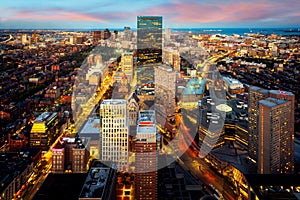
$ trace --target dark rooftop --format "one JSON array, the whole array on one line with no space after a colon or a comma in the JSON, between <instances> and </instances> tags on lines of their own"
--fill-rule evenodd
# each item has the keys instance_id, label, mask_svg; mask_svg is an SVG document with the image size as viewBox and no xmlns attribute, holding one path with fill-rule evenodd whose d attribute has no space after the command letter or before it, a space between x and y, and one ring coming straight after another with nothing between
<instances>
[{"instance_id":1,"label":"dark rooftop","mask_svg":"<svg viewBox=\"0 0 300 200\"><path fill-rule=\"evenodd\" d=\"M32 200L78 200L79 194L81 190L82 186L87 175L84 173L74 173L56 174L50 173L40 189L39 189L37 193Z\"/></svg>"}]
</instances>

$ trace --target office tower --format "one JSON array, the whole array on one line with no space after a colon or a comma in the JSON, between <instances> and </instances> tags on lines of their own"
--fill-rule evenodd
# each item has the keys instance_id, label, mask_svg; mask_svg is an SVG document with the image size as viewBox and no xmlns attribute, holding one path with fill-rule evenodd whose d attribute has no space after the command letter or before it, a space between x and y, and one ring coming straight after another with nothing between
<instances>
[{"instance_id":1,"label":"office tower","mask_svg":"<svg viewBox=\"0 0 300 200\"><path fill-rule=\"evenodd\" d=\"M102 33L102 38L105 40L110 38L111 36L111 31L110 33L109 29L105 29Z\"/></svg>"},{"instance_id":2,"label":"office tower","mask_svg":"<svg viewBox=\"0 0 300 200\"><path fill-rule=\"evenodd\" d=\"M39 41L37 33L33 33L32 36L32 41L31 42L35 44L38 43L38 39Z\"/></svg>"},{"instance_id":3,"label":"office tower","mask_svg":"<svg viewBox=\"0 0 300 200\"><path fill-rule=\"evenodd\" d=\"M132 32L130 28L131 27L124 27L124 40L127 41L131 41L132 36Z\"/></svg>"},{"instance_id":4,"label":"office tower","mask_svg":"<svg viewBox=\"0 0 300 200\"><path fill-rule=\"evenodd\" d=\"M70 36L69 40L70 44L73 44L71 45L76 44L76 37L74 36Z\"/></svg>"},{"instance_id":5,"label":"office tower","mask_svg":"<svg viewBox=\"0 0 300 200\"><path fill-rule=\"evenodd\" d=\"M281 99L277 99L269 97L269 98L259 101L259 105L258 142L258 173L264 174L285 173L293 173L294 165L294 158L293 154L294 150L293 145L293 132L290 131L294 125L290 119L290 114L295 112L292 109L292 101Z\"/></svg>"},{"instance_id":6,"label":"office tower","mask_svg":"<svg viewBox=\"0 0 300 200\"><path fill-rule=\"evenodd\" d=\"M127 101L128 102L127 105L128 110L129 114L129 125L131 126L135 126L135 130L136 128L138 117L139 108L139 103L140 101L136 93L134 91L129 97Z\"/></svg>"},{"instance_id":7,"label":"office tower","mask_svg":"<svg viewBox=\"0 0 300 200\"><path fill-rule=\"evenodd\" d=\"M104 100L100 105L100 160L105 163L111 162L116 164L117 169L122 170L126 169L128 164L128 120L127 105L126 100L118 99L110 99L108 100Z\"/></svg>"},{"instance_id":8,"label":"office tower","mask_svg":"<svg viewBox=\"0 0 300 200\"><path fill-rule=\"evenodd\" d=\"M164 115L164 120L165 120L167 116L171 116L174 115L175 111L175 99L176 85L175 87L176 81L176 73L170 66L164 65L160 65L155 67L154 71L155 77L154 75L155 85L155 105L159 106L163 109L157 109L157 111L161 112L156 114L163 115ZM162 125L164 125L163 121L158 122ZM161 113L165 110L165 114Z\"/></svg>"},{"instance_id":9,"label":"office tower","mask_svg":"<svg viewBox=\"0 0 300 200\"><path fill-rule=\"evenodd\" d=\"M170 28L166 28L165 31L165 39L168 43L170 41L171 33L171 29Z\"/></svg>"},{"instance_id":10,"label":"office tower","mask_svg":"<svg viewBox=\"0 0 300 200\"><path fill-rule=\"evenodd\" d=\"M30 134L30 147L40 147L45 150L48 148L51 142L55 137L57 133L56 130L56 126L58 122L58 117L56 112L51 113L49 112L44 112L36 118L32 127Z\"/></svg>"},{"instance_id":11,"label":"office tower","mask_svg":"<svg viewBox=\"0 0 300 200\"><path fill-rule=\"evenodd\" d=\"M98 30L96 30L92 32L93 37L93 41L96 42L101 39L102 31Z\"/></svg>"},{"instance_id":12,"label":"office tower","mask_svg":"<svg viewBox=\"0 0 300 200\"><path fill-rule=\"evenodd\" d=\"M28 41L27 40L27 34L22 34L21 38L21 42L24 46L25 43L26 45Z\"/></svg>"},{"instance_id":13,"label":"office tower","mask_svg":"<svg viewBox=\"0 0 300 200\"><path fill-rule=\"evenodd\" d=\"M140 66L140 64L153 63L158 63L162 62L162 17L160 16L138 16L137 19L137 61Z\"/></svg>"},{"instance_id":14,"label":"office tower","mask_svg":"<svg viewBox=\"0 0 300 200\"><path fill-rule=\"evenodd\" d=\"M86 39L85 36L79 35L77 36L76 37L76 44L83 44L84 43Z\"/></svg>"},{"instance_id":15,"label":"office tower","mask_svg":"<svg viewBox=\"0 0 300 200\"><path fill-rule=\"evenodd\" d=\"M75 137L77 138L64 138L60 141L58 141L54 147L52 149L52 171L55 172L65 172L65 170L70 170L75 173L86 172L87 170L87 165L89 158L90 154L89 151L90 139L85 138L81 138Z\"/></svg>"},{"instance_id":16,"label":"office tower","mask_svg":"<svg viewBox=\"0 0 300 200\"><path fill-rule=\"evenodd\" d=\"M129 83L130 83L133 77L133 53L131 52L126 52L122 54L121 62L122 64L121 66L122 70L126 75Z\"/></svg>"},{"instance_id":17,"label":"office tower","mask_svg":"<svg viewBox=\"0 0 300 200\"><path fill-rule=\"evenodd\" d=\"M155 110L145 110L139 112L136 139L136 156L135 160L136 164L135 169L136 174L135 177L135 200L153 200L157 199L157 136L155 114Z\"/></svg>"},{"instance_id":18,"label":"office tower","mask_svg":"<svg viewBox=\"0 0 300 200\"><path fill-rule=\"evenodd\" d=\"M259 101L268 97L268 90L262 89L258 87L252 86L254 87L250 87L249 91L248 114L249 124L248 122L249 137L248 148L248 152L249 156L253 162L257 163L258 141L258 130L259 110Z\"/></svg>"}]
</instances>

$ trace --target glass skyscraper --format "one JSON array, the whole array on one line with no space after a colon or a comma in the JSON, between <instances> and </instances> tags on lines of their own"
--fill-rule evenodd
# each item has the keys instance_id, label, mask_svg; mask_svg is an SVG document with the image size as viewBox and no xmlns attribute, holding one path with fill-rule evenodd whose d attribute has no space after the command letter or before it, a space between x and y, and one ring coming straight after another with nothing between
<instances>
[{"instance_id":1,"label":"glass skyscraper","mask_svg":"<svg viewBox=\"0 0 300 200\"><path fill-rule=\"evenodd\" d=\"M162 17L160 16L138 16L137 19L137 59L139 66L140 64L155 63L161 63L162 61Z\"/></svg>"}]
</instances>

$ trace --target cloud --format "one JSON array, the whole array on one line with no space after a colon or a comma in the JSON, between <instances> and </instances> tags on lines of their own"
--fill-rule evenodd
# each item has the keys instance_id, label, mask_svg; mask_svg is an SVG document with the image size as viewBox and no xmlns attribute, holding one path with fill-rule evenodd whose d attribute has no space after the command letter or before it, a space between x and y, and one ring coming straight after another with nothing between
<instances>
[{"instance_id":1,"label":"cloud","mask_svg":"<svg viewBox=\"0 0 300 200\"><path fill-rule=\"evenodd\" d=\"M287 23L291 23L296 25L300 24L300 0L288 0L284 1L278 0L254 0L250 1L242 0L200 0L202 1L190 0L186 1L180 0L153 2L150 1L141 7L129 1L127 5L122 4L122 6L116 3L114 7L110 4L103 6L100 4L87 4L83 7L76 6L72 4L68 7L64 6L35 9L23 9L19 7L18 9L0 9L1 15L0 19L3 21L15 20L25 21L48 22L90 22L110 24L125 24L129 22L131 24L136 24L136 16L141 15L160 15L164 17L164 21L169 24L180 24L183 26L193 24L199 25L206 24L232 25L239 24L245 25L250 24L265 24L282 25Z\"/></svg>"},{"instance_id":2,"label":"cloud","mask_svg":"<svg viewBox=\"0 0 300 200\"><path fill-rule=\"evenodd\" d=\"M172 21L184 23L185 22L196 22L200 23L221 22L239 22L258 21L265 20L271 18L280 20L281 18L285 18L294 15L299 12L300 6L299 1L264 1L257 1L239 1L241 2L233 1L212 1L212 3L203 2L197 1L189 1L183 2L177 1L165 4L145 11L145 13L155 13L166 16Z\"/></svg>"},{"instance_id":3,"label":"cloud","mask_svg":"<svg viewBox=\"0 0 300 200\"><path fill-rule=\"evenodd\" d=\"M5 19L10 20L32 21L45 22L53 21L60 22L88 21L91 22L104 22L108 21L102 18L87 14L78 12L61 9L48 9L32 10L26 9L28 10L10 10L10 12L4 12L6 15Z\"/></svg>"}]
</instances>

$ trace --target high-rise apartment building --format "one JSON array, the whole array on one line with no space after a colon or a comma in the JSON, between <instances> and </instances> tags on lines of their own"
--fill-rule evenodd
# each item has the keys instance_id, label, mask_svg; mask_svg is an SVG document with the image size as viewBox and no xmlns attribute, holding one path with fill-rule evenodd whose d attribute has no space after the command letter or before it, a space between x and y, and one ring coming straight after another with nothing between
<instances>
[{"instance_id":1,"label":"high-rise apartment building","mask_svg":"<svg viewBox=\"0 0 300 200\"><path fill-rule=\"evenodd\" d=\"M135 168L135 200L153 200L157 199L157 136L155 114L155 110L145 110L143 111L139 111L139 115L138 119L135 149L136 149Z\"/></svg>"},{"instance_id":2,"label":"high-rise apartment building","mask_svg":"<svg viewBox=\"0 0 300 200\"><path fill-rule=\"evenodd\" d=\"M293 93L289 92L274 90L265 90L258 87L250 87L249 96L249 107L248 111L249 123L248 127L249 133L248 150L249 156L254 163L256 163L258 173L293 173L294 169L294 104L295 98Z\"/></svg>"},{"instance_id":3,"label":"high-rise apartment building","mask_svg":"<svg viewBox=\"0 0 300 200\"><path fill-rule=\"evenodd\" d=\"M138 16L137 19L137 54L138 64L154 63L158 63L162 62L162 17L160 16Z\"/></svg>"},{"instance_id":4,"label":"high-rise apartment building","mask_svg":"<svg viewBox=\"0 0 300 200\"><path fill-rule=\"evenodd\" d=\"M110 99L108 100L104 100L100 105L100 160L105 163L115 163L118 170L122 170L126 169L128 164L128 116L127 105L126 100L118 99Z\"/></svg>"},{"instance_id":5,"label":"high-rise apartment building","mask_svg":"<svg viewBox=\"0 0 300 200\"><path fill-rule=\"evenodd\" d=\"M248 120L249 118L248 126L249 134L248 151L249 157L255 162L257 162L257 158L258 146L257 147L258 141L258 130L259 110L259 101L268 97L268 90L267 90L257 87L253 86L255 87L250 87L249 94L249 98L248 107L249 105L248 114Z\"/></svg>"},{"instance_id":6,"label":"high-rise apartment building","mask_svg":"<svg viewBox=\"0 0 300 200\"><path fill-rule=\"evenodd\" d=\"M291 104L293 103L287 100L281 99L277 99L269 97L269 98L259 101L259 113L258 133L259 131L258 140L258 173L264 174L285 173L293 173L294 165L294 159L293 136L293 132L289 132L294 125L290 119L290 113L293 113Z\"/></svg>"}]
</instances>

